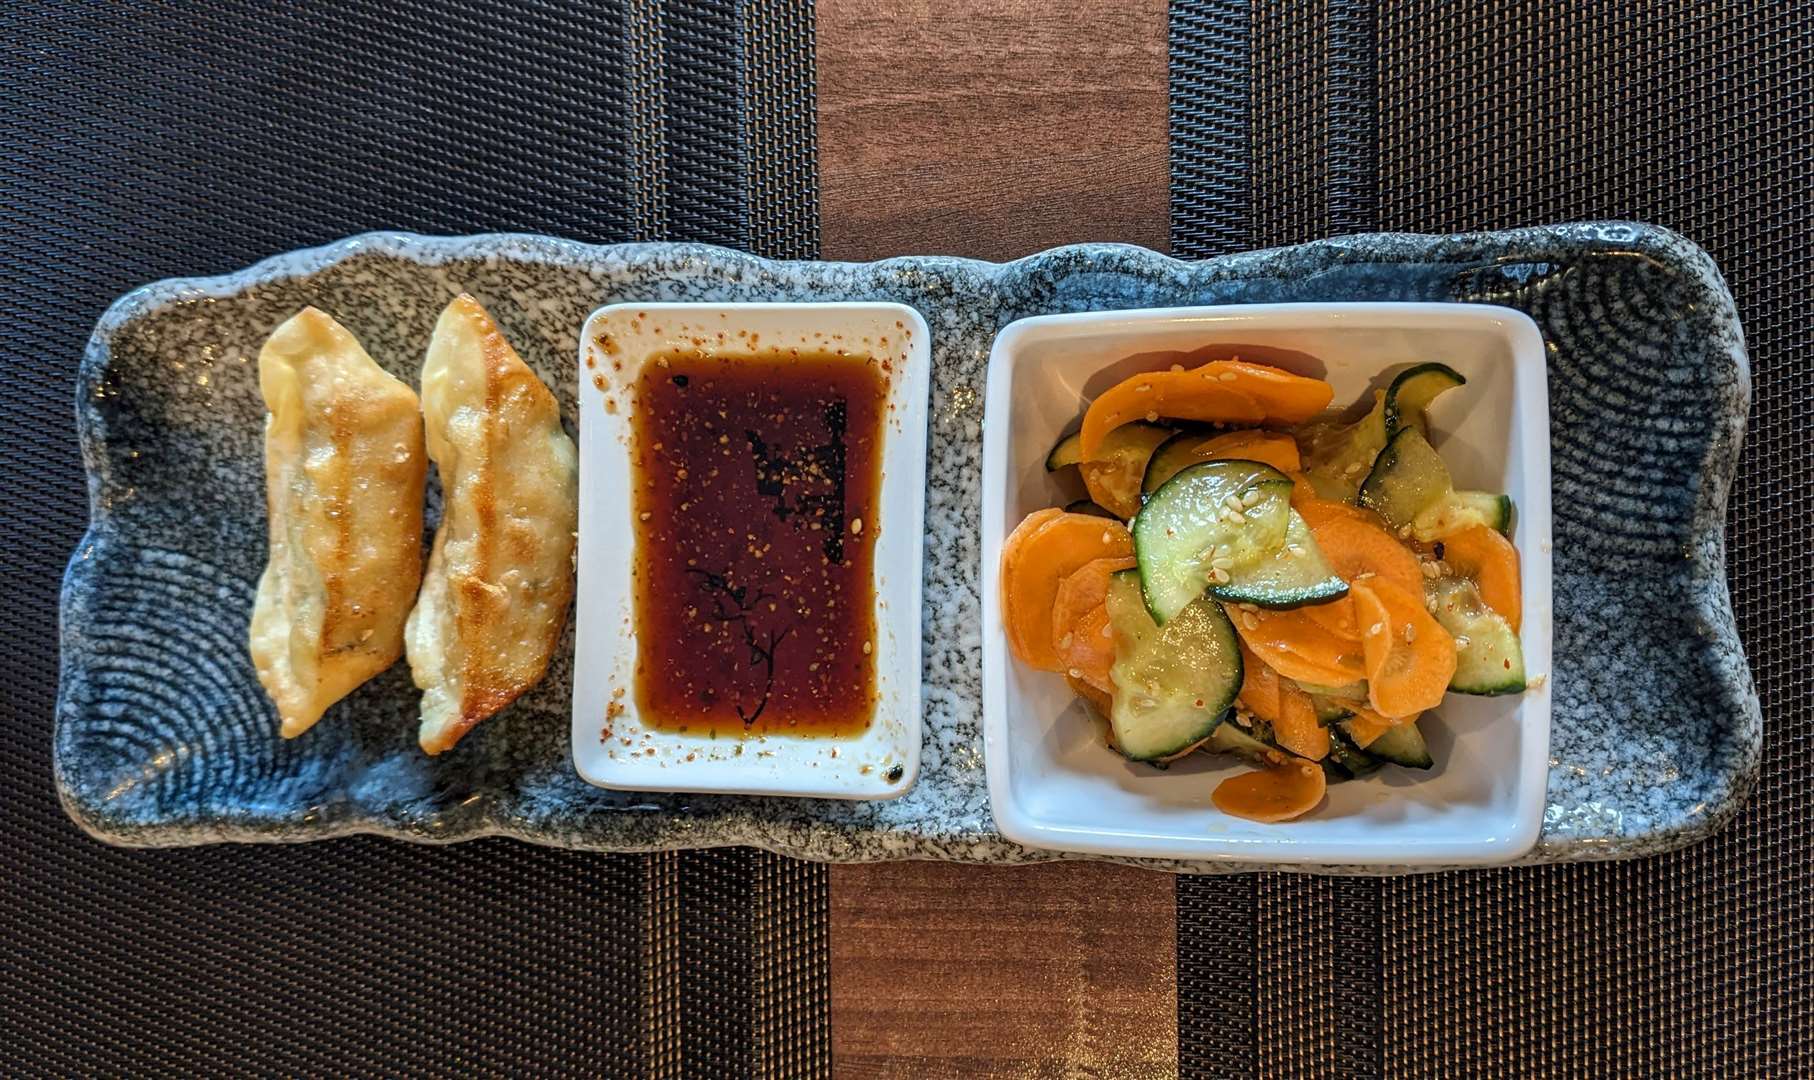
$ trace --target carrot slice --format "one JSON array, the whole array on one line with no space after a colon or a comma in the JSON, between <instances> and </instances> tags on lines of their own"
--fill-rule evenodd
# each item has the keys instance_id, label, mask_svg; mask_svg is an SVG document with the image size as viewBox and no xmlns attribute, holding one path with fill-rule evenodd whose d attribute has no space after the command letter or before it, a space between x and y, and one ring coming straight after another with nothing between
<instances>
[{"instance_id":1,"label":"carrot slice","mask_svg":"<svg viewBox=\"0 0 1814 1080\"><path fill-rule=\"evenodd\" d=\"M1247 644L1245 640L1239 640L1243 661L1243 684L1237 696L1238 702L1252 714L1270 723L1277 721L1280 709L1281 679L1278 672L1265 663Z\"/></svg>"},{"instance_id":2,"label":"carrot slice","mask_svg":"<svg viewBox=\"0 0 1814 1080\"><path fill-rule=\"evenodd\" d=\"M1352 600L1345 596L1332 601L1308 606L1301 609L1305 617L1316 623L1331 634L1345 642L1352 642L1358 645L1360 638L1358 621Z\"/></svg>"},{"instance_id":3,"label":"carrot slice","mask_svg":"<svg viewBox=\"0 0 1814 1080\"><path fill-rule=\"evenodd\" d=\"M1304 423L1328 408L1333 398L1333 388L1325 380L1297 375L1277 367L1232 359L1211 361L1196 369L1193 373L1212 374L1218 380L1258 402L1271 422L1296 425Z\"/></svg>"},{"instance_id":4,"label":"carrot slice","mask_svg":"<svg viewBox=\"0 0 1814 1080\"><path fill-rule=\"evenodd\" d=\"M1262 462L1287 473L1301 469L1301 458L1295 441L1288 435L1255 429L1248 429L1219 435L1206 440L1191 449L1190 458L1193 463L1214 460L1250 460Z\"/></svg>"},{"instance_id":5,"label":"carrot slice","mask_svg":"<svg viewBox=\"0 0 1814 1080\"><path fill-rule=\"evenodd\" d=\"M1108 389L1091 403L1085 414L1080 433L1079 449L1084 460L1094 459L1107 433L1124 424L1151 416L1200 421L1256 424L1268 418L1264 407L1212 373L1197 371L1153 372L1135 375Z\"/></svg>"},{"instance_id":6,"label":"carrot slice","mask_svg":"<svg viewBox=\"0 0 1814 1080\"><path fill-rule=\"evenodd\" d=\"M1439 705L1457 667L1453 639L1425 608L1421 594L1408 592L1389 580L1375 576L1351 583L1350 590L1362 628L1362 640L1370 701L1374 710L1388 717L1407 716Z\"/></svg>"},{"instance_id":7,"label":"carrot slice","mask_svg":"<svg viewBox=\"0 0 1814 1080\"><path fill-rule=\"evenodd\" d=\"M1291 757L1267 769L1240 774L1223 780L1212 794L1212 801L1218 809L1230 815L1265 823L1283 822L1301 816L1316 807L1324 798L1327 781L1322 767L1312 762Z\"/></svg>"},{"instance_id":8,"label":"carrot slice","mask_svg":"<svg viewBox=\"0 0 1814 1080\"><path fill-rule=\"evenodd\" d=\"M1484 602L1507 621L1514 633L1520 630L1522 613L1520 556L1515 546L1500 533L1486 526L1477 526L1446 537L1442 542L1442 559L1462 574L1474 580Z\"/></svg>"},{"instance_id":9,"label":"carrot slice","mask_svg":"<svg viewBox=\"0 0 1814 1080\"><path fill-rule=\"evenodd\" d=\"M1423 589L1423 576L1416 556L1393 536L1377 525L1352 517L1331 515L1314 522L1307 518L1318 546L1337 575L1350 582L1370 574L1389 580L1409 592L1421 596Z\"/></svg>"},{"instance_id":10,"label":"carrot slice","mask_svg":"<svg viewBox=\"0 0 1814 1080\"><path fill-rule=\"evenodd\" d=\"M1104 691L1112 690L1109 671L1114 658L1113 638L1108 631L1108 615L1105 603L1109 582L1113 573L1135 566L1134 558L1092 559L1063 580L1055 594L1051 630L1057 657L1070 677L1078 678Z\"/></svg>"},{"instance_id":11,"label":"carrot slice","mask_svg":"<svg viewBox=\"0 0 1814 1080\"><path fill-rule=\"evenodd\" d=\"M1319 524L1332 519L1343 519L1382 527L1382 519L1370 509L1319 497L1313 496L1299 502L1294 498L1294 506L1313 531Z\"/></svg>"},{"instance_id":12,"label":"carrot slice","mask_svg":"<svg viewBox=\"0 0 1814 1080\"><path fill-rule=\"evenodd\" d=\"M1331 743L1329 733L1318 721L1313 703L1307 694L1293 683L1282 683L1279 716L1273 723L1274 736L1280 747L1306 759L1318 762L1329 753Z\"/></svg>"},{"instance_id":13,"label":"carrot slice","mask_svg":"<svg viewBox=\"0 0 1814 1080\"><path fill-rule=\"evenodd\" d=\"M1001 558L1001 596L1005 628L1010 647L1023 662L1042 670L1064 670L1054 646L1052 613L1060 584L1085 564L1099 558L1125 558L1133 554L1132 537L1121 523L1092 515L1060 512L1028 527L1037 514L1029 516L1004 542Z\"/></svg>"},{"instance_id":14,"label":"carrot slice","mask_svg":"<svg viewBox=\"0 0 1814 1080\"><path fill-rule=\"evenodd\" d=\"M1345 705L1354 715L1347 721L1349 733L1357 746L1363 749L1395 727L1415 721L1421 713L1398 718L1387 717L1364 706L1350 703Z\"/></svg>"},{"instance_id":15,"label":"carrot slice","mask_svg":"<svg viewBox=\"0 0 1814 1080\"><path fill-rule=\"evenodd\" d=\"M1344 638L1325 627L1309 614L1310 607L1283 611L1230 611L1231 618L1241 638L1264 663L1288 678L1326 685L1341 685L1365 678L1365 665L1359 640Z\"/></svg>"}]
</instances>

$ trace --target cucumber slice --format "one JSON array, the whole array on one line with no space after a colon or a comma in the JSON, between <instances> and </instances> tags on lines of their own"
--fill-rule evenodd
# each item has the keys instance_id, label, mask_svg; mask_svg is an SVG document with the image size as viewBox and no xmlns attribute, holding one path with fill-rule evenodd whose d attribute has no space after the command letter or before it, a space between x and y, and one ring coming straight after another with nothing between
<instances>
[{"instance_id":1,"label":"cucumber slice","mask_svg":"<svg viewBox=\"0 0 1814 1080\"><path fill-rule=\"evenodd\" d=\"M1364 749L1366 753L1383 761L1409 768L1424 770L1432 768L1434 763L1421 732L1415 721L1394 727L1377 738Z\"/></svg>"},{"instance_id":2,"label":"cucumber slice","mask_svg":"<svg viewBox=\"0 0 1814 1080\"><path fill-rule=\"evenodd\" d=\"M1405 427L1398 432L1379 455L1359 492L1360 503L1377 512L1394 528L1401 529L1411 525L1420 513L1435 506L1454 491L1451 476L1441 457L1431 446L1421 431L1414 427Z\"/></svg>"},{"instance_id":3,"label":"cucumber slice","mask_svg":"<svg viewBox=\"0 0 1814 1080\"><path fill-rule=\"evenodd\" d=\"M1187 751L1213 733L1229 711L1243 678L1242 659L1232 623L1216 603L1200 597L1185 605L1163 628L1154 623L1147 612L1137 571L1123 571L1112 576L1106 600L1117 655L1110 672L1116 688L1110 712L1110 726L1116 750L1134 761L1158 761Z\"/></svg>"},{"instance_id":4,"label":"cucumber slice","mask_svg":"<svg viewBox=\"0 0 1814 1080\"><path fill-rule=\"evenodd\" d=\"M1522 692L1527 687L1520 641L1504 618L1485 604L1471 579L1444 576L1431 582L1425 587L1433 616L1456 640L1457 666L1449 688L1456 692L1474 695L1496 695Z\"/></svg>"},{"instance_id":5,"label":"cucumber slice","mask_svg":"<svg viewBox=\"0 0 1814 1080\"><path fill-rule=\"evenodd\" d=\"M1514 503L1509 495L1476 491L1455 491L1452 499L1466 515L1477 518L1479 524L1483 524L1510 538L1514 525Z\"/></svg>"},{"instance_id":6,"label":"cucumber slice","mask_svg":"<svg viewBox=\"0 0 1814 1080\"><path fill-rule=\"evenodd\" d=\"M1207 436L1197 431L1180 431L1167 440L1156 449L1148 461L1141 483L1142 492L1150 495L1184 468L1194 463L1191 451L1212 436Z\"/></svg>"},{"instance_id":7,"label":"cucumber slice","mask_svg":"<svg viewBox=\"0 0 1814 1080\"><path fill-rule=\"evenodd\" d=\"M1325 760L1325 773L1332 779L1361 778L1377 770L1382 762L1368 750L1360 749L1338 725L1329 731L1331 748Z\"/></svg>"},{"instance_id":8,"label":"cucumber slice","mask_svg":"<svg viewBox=\"0 0 1814 1080\"><path fill-rule=\"evenodd\" d=\"M1514 507L1509 496L1484 492L1454 490L1448 467L1417 427L1405 427L1398 432L1378 458L1360 491L1360 503L1378 512L1393 528L1427 543L1479 525L1509 532Z\"/></svg>"},{"instance_id":9,"label":"cucumber slice","mask_svg":"<svg viewBox=\"0 0 1814 1080\"><path fill-rule=\"evenodd\" d=\"M1307 478L1320 497L1334 501L1352 502L1375 460L1388 442L1385 424L1385 392L1376 390L1373 408L1364 416L1349 426L1320 434L1310 439L1304 450Z\"/></svg>"},{"instance_id":10,"label":"cucumber slice","mask_svg":"<svg viewBox=\"0 0 1814 1080\"><path fill-rule=\"evenodd\" d=\"M1288 529L1291 481L1279 471L1261 463L1240 460L1205 462L1185 468L1150 496L1131 525L1146 604L1156 623L1163 625L1208 588L1212 560L1228 559L1230 576L1283 547ZM1250 504L1237 516L1230 513L1230 498L1239 501L1258 490L1258 501Z\"/></svg>"},{"instance_id":11,"label":"cucumber slice","mask_svg":"<svg viewBox=\"0 0 1814 1080\"><path fill-rule=\"evenodd\" d=\"M1376 391L1373 409L1350 426L1315 437L1306 451L1307 477L1321 498L1352 503L1380 454L1399 431L1409 428L1427 431L1425 414L1430 403L1444 391L1465 384L1465 377L1441 363L1424 363L1400 372L1384 391Z\"/></svg>"},{"instance_id":12,"label":"cucumber slice","mask_svg":"<svg viewBox=\"0 0 1814 1080\"><path fill-rule=\"evenodd\" d=\"M1141 422L1121 425L1108 434L1095 457L1080 463L1082 477L1092 499L1125 521L1140 509L1143 479L1149 459L1160 445L1173 437L1172 429Z\"/></svg>"},{"instance_id":13,"label":"cucumber slice","mask_svg":"<svg viewBox=\"0 0 1814 1080\"><path fill-rule=\"evenodd\" d=\"M1088 498L1074 500L1063 508L1066 513L1076 513L1092 515L1119 521L1122 520L1110 511Z\"/></svg>"},{"instance_id":14,"label":"cucumber slice","mask_svg":"<svg viewBox=\"0 0 1814 1080\"><path fill-rule=\"evenodd\" d=\"M1208 594L1225 602L1244 602L1275 610L1288 609L1338 599L1348 592L1348 584L1334 572L1321 552L1308 525L1297 512L1288 506L1289 490L1270 496L1285 501L1287 522L1283 543L1257 561L1231 568L1229 582L1208 582Z\"/></svg>"},{"instance_id":15,"label":"cucumber slice","mask_svg":"<svg viewBox=\"0 0 1814 1080\"><path fill-rule=\"evenodd\" d=\"M1045 465L1047 471L1054 471L1081 463L1080 432L1074 432L1061 438L1048 453Z\"/></svg>"},{"instance_id":16,"label":"cucumber slice","mask_svg":"<svg viewBox=\"0 0 1814 1080\"><path fill-rule=\"evenodd\" d=\"M1384 400L1384 431L1388 440L1404 428L1414 426L1427 435L1428 427L1425 414L1430 403L1443 392L1466 384L1465 378L1444 364L1431 362L1417 365L1400 373L1388 387Z\"/></svg>"},{"instance_id":17,"label":"cucumber slice","mask_svg":"<svg viewBox=\"0 0 1814 1080\"><path fill-rule=\"evenodd\" d=\"M1222 722L1211 734L1204 747L1212 752L1233 754L1255 764L1263 766L1273 764L1267 754L1278 750L1273 742L1269 726L1262 720L1254 717L1252 729L1245 728L1233 720Z\"/></svg>"}]
</instances>

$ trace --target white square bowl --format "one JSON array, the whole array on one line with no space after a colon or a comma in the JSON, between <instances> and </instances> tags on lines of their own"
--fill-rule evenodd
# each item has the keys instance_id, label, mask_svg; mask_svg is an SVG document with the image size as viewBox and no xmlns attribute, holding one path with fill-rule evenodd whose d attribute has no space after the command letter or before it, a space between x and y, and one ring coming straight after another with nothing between
<instances>
[{"instance_id":1,"label":"white square bowl","mask_svg":"<svg viewBox=\"0 0 1814 1080\"><path fill-rule=\"evenodd\" d=\"M1269 304L1031 317L1009 325L996 337L989 364L984 424L982 546L984 724L987 776L993 816L1003 836L1027 846L1101 855L1267 864L1365 865L1381 868L1499 863L1517 858L1536 842L1544 811L1550 714L1551 596L1550 453L1544 344L1536 325L1522 313L1498 307L1456 304ZM1438 766L1425 774L1389 767L1369 778L1331 786L1326 804L1302 820L1264 825L1220 813L1210 799L1221 777L1247 766L1198 753L1164 771L1122 760L1101 743L1097 724L1056 675L1029 669L1010 656L1002 627L998 567L1001 542L1027 512L1062 503L1066 494L1042 464L1052 444L1076 423L1085 401L1137 370L1163 370L1199 350L1227 355L1233 345L1245 357L1328 379L1339 407L1367 398L1386 372L1437 359L1465 375L1467 384L1439 398L1430 411L1433 438L1461 487L1507 492L1517 503L1515 542L1522 556L1524 616L1521 636L1531 691L1494 699L1451 694L1423 728Z\"/></svg>"},{"instance_id":2,"label":"white square bowl","mask_svg":"<svg viewBox=\"0 0 1814 1080\"><path fill-rule=\"evenodd\" d=\"M597 786L627 790L735 793L871 800L894 799L910 789L918 776L921 746L921 599L926 420L931 338L923 318L911 307L887 303L629 303L601 307L589 317L581 337L579 366L580 498L572 747L578 775ZM644 727L635 701L634 536L631 472L633 390L644 362L670 350L702 348L711 354L735 357L796 347L812 353L846 348L882 364L887 382L881 469L880 520L865 525L875 538L876 712L866 732L845 738L768 735L717 739Z\"/></svg>"}]
</instances>

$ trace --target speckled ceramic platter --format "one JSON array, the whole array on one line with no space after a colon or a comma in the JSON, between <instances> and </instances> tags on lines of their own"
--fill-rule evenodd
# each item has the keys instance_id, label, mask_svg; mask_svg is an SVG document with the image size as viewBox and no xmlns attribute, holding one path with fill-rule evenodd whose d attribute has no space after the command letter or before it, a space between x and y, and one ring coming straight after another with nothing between
<instances>
[{"instance_id":1,"label":"speckled ceramic platter","mask_svg":"<svg viewBox=\"0 0 1814 1080\"><path fill-rule=\"evenodd\" d=\"M121 298L101 320L82 365L77 410L92 502L91 526L71 560L62 598L62 668L55 736L56 781L71 817L101 840L129 845L308 840L364 831L429 842L502 834L547 844L609 851L747 843L821 861L917 858L1010 862L1052 858L995 834L986 798L979 716L978 547L981 393L993 333L1019 316L1076 310L1311 300L1475 301L1518 307L1538 321L1549 349L1555 519L1554 721L1546 825L1529 862L1628 857L1684 845L1712 832L1738 808L1757 767L1762 732L1757 700L1734 625L1724 574L1724 510L1749 401L1749 373L1731 296L1701 250L1667 231L1616 222L1463 236L1369 235L1187 264L1127 246L1072 246L1005 265L916 257L865 265L769 262L721 249L683 245L591 246L523 235L445 239L380 233L282 256L226 277L161 282ZM335 313L385 367L412 383L436 313L460 289L479 297L572 413L578 331L590 310L617 300L890 300L917 307L933 330L923 623L925 739L920 783L897 802L871 803L604 792L579 781L568 756L571 641L542 685L441 758L415 750L415 694L402 664L355 692L303 738L283 742L245 651L245 625L266 549L255 354L271 327L306 303ZM1255 868L1219 862L1167 868L1216 871Z\"/></svg>"}]
</instances>

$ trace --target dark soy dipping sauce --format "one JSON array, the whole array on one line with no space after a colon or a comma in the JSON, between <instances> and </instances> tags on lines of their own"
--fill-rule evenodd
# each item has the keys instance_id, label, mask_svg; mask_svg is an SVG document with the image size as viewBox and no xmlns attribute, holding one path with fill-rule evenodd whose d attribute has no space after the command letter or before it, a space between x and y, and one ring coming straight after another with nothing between
<instances>
[{"instance_id":1,"label":"dark soy dipping sauce","mask_svg":"<svg viewBox=\"0 0 1814 1080\"><path fill-rule=\"evenodd\" d=\"M730 736L747 734L852 735L867 728L875 709L873 564L886 381L870 357L789 352L732 357L669 353L643 366L632 415L636 541L634 585L637 655L635 687L641 720L652 728Z\"/></svg>"}]
</instances>

